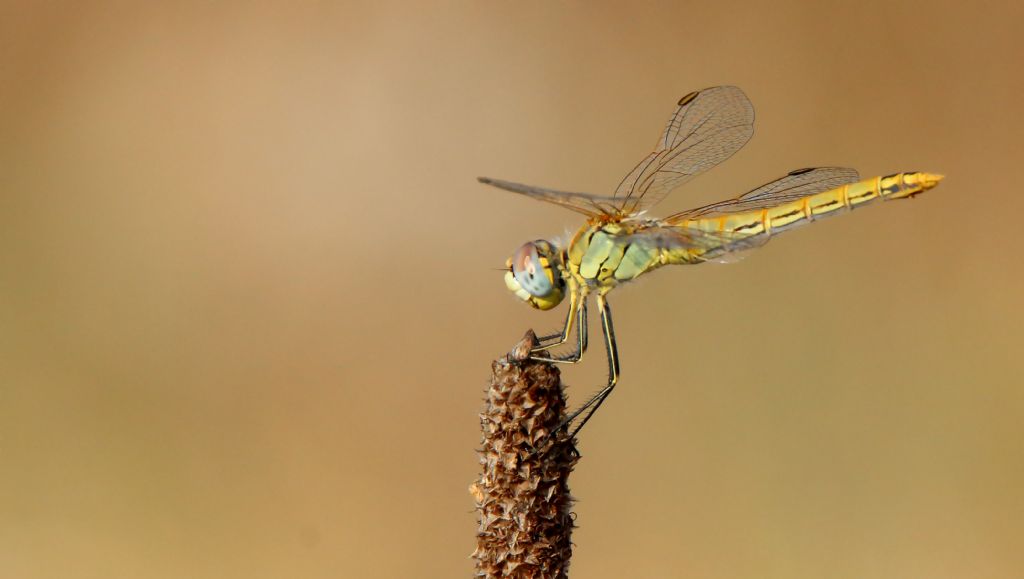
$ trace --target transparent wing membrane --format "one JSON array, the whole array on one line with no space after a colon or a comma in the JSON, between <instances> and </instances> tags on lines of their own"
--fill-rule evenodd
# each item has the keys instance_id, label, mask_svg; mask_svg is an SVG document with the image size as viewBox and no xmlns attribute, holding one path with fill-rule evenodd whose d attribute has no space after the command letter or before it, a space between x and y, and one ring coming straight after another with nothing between
<instances>
[{"instance_id":1,"label":"transparent wing membrane","mask_svg":"<svg viewBox=\"0 0 1024 579\"><path fill-rule=\"evenodd\" d=\"M618 213L618 200L612 197L594 195L585 193L567 192L544 188L484 177L478 177L478 181L495 187L565 207L591 217L602 215L614 215Z\"/></svg>"},{"instance_id":2,"label":"transparent wing membrane","mask_svg":"<svg viewBox=\"0 0 1024 579\"><path fill-rule=\"evenodd\" d=\"M855 169L835 167L826 167L795 170L781 178L761 186L735 199L717 202L709 205L689 210L668 217L663 220L668 223L676 223L692 219L720 214L735 213L774 207L789 202L811 195L837 188L859 180L859 174Z\"/></svg>"},{"instance_id":3,"label":"transparent wing membrane","mask_svg":"<svg viewBox=\"0 0 1024 579\"><path fill-rule=\"evenodd\" d=\"M675 251L695 251L697 256L706 261L727 262L737 261L737 253L756 248L765 244L771 236L760 234L755 235L725 231L713 232L682 226L653 226L644 229L626 238L626 244L638 244L644 247L655 247L662 250Z\"/></svg>"},{"instance_id":4,"label":"transparent wing membrane","mask_svg":"<svg viewBox=\"0 0 1024 579\"><path fill-rule=\"evenodd\" d=\"M619 201L622 214L630 214L652 206L661 200L671 191L697 175L723 162L744 146L753 134L754 111L750 102L739 88L731 86L720 86L691 93L680 99L678 108L670 119L654 151L631 171L618 186L615 196Z\"/></svg>"}]
</instances>

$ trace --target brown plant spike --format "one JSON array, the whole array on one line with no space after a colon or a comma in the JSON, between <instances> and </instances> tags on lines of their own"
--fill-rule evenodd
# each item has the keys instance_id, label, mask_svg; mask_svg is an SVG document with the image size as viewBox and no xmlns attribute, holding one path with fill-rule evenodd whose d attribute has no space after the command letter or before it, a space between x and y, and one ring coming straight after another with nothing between
<instances>
[{"instance_id":1,"label":"brown plant spike","mask_svg":"<svg viewBox=\"0 0 1024 579\"><path fill-rule=\"evenodd\" d=\"M565 418L566 408L559 372L553 364L528 360L530 349L536 345L536 337L530 330L508 355L494 362L484 412L480 415L484 441L478 456L484 472L470 487L479 516L476 551L472 555L476 562L476 576L491 578L523 578L550 579L566 577L572 550L571 533L574 525L571 510L573 500L568 489L568 477L579 457L564 428L555 432Z\"/></svg>"}]
</instances>

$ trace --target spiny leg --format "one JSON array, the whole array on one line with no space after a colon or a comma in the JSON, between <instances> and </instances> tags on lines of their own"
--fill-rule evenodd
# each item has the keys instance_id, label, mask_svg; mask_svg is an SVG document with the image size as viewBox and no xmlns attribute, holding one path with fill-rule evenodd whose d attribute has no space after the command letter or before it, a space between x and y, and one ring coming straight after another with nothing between
<instances>
[{"instance_id":1,"label":"spiny leg","mask_svg":"<svg viewBox=\"0 0 1024 579\"><path fill-rule=\"evenodd\" d=\"M572 430L569 435L570 440L577 435L611 393L617 382L620 370L610 306L602 293L597 296L598 307L601 314L602 328L605 340L609 369L608 383L605 387L573 413L565 421L563 426L567 426L582 414L583 418Z\"/></svg>"},{"instance_id":2,"label":"spiny leg","mask_svg":"<svg viewBox=\"0 0 1024 579\"><path fill-rule=\"evenodd\" d=\"M581 296L577 303L577 343L576 350L568 355L552 357L547 357L531 356L532 360L548 362L576 364L580 361L588 346L588 325L586 296ZM546 348L535 348L533 352L543 351Z\"/></svg>"}]
</instances>

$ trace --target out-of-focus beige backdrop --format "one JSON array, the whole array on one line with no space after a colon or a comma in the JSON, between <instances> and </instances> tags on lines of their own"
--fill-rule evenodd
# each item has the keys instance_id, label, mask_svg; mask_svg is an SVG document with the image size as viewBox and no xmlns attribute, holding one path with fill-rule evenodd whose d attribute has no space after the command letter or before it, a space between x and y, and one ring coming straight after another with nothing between
<instances>
[{"instance_id":1,"label":"out-of-focus beige backdrop","mask_svg":"<svg viewBox=\"0 0 1024 579\"><path fill-rule=\"evenodd\" d=\"M476 523L467 487L476 475L477 417L490 364L529 328L554 329L563 314L533 311L508 294L496 270L519 243L576 228L578 215L478 185L478 174L606 194L651 147L681 94L718 83L742 86L758 110L756 137L730 161L677 192L659 208L662 214L731 196L802 166L849 164L869 176L908 169L946 173L942 186L917 199L868 209L785 235L736 265L665 269L613 295L623 368L622 385L584 432L572 489L579 499L574 577L815 578L1015 578L1024 570L1024 277L1021 230L1023 8L1017 2L782 2L752 5L717 2L617 6L591 3L299 4L7 3L0 12L0 576L14 578L467 577ZM597 341L588 362L563 374L577 403L603 381L603 354Z\"/></svg>"}]
</instances>

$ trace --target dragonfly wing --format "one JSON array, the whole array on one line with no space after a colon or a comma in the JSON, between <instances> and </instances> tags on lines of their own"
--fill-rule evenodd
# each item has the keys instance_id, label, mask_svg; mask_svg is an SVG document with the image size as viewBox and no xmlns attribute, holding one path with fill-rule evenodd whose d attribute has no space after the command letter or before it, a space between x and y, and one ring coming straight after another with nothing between
<instances>
[{"instance_id":1,"label":"dragonfly wing","mask_svg":"<svg viewBox=\"0 0 1024 579\"><path fill-rule=\"evenodd\" d=\"M720 86L693 92L680 99L677 109L670 119L654 151L643 160L622 180L615 193L623 213L630 214L652 206L664 198L671 190L724 161L745 145L753 133L754 112L751 103L739 88L731 86Z\"/></svg>"},{"instance_id":2,"label":"dragonfly wing","mask_svg":"<svg viewBox=\"0 0 1024 579\"><path fill-rule=\"evenodd\" d=\"M477 181L505 190L524 195L532 198L562 206L590 217L596 217L602 215L614 215L618 214L616 198L611 197L594 195L585 193L567 192L526 185L512 182L484 177L479 177Z\"/></svg>"},{"instance_id":3,"label":"dragonfly wing","mask_svg":"<svg viewBox=\"0 0 1024 579\"><path fill-rule=\"evenodd\" d=\"M709 231L683 226L660 225L646 228L626 238L627 244L638 244L642 247L663 250L669 254L678 253L690 254L702 261L726 263L737 261L742 252L762 246L768 241L769 236L744 234L740 232L718 231Z\"/></svg>"},{"instance_id":4,"label":"dragonfly wing","mask_svg":"<svg viewBox=\"0 0 1024 579\"><path fill-rule=\"evenodd\" d=\"M768 208L800 199L807 196L837 188L859 180L858 172L854 169L837 167L824 167L795 170L783 177L763 185L734 199L719 202L686 211L667 217L663 221L667 223L679 223L687 220L719 214L735 213Z\"/></svg>"}]
</instances>

